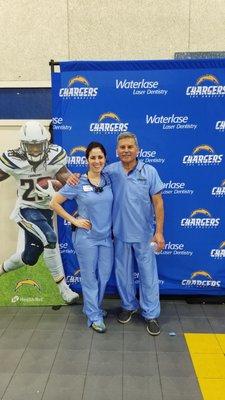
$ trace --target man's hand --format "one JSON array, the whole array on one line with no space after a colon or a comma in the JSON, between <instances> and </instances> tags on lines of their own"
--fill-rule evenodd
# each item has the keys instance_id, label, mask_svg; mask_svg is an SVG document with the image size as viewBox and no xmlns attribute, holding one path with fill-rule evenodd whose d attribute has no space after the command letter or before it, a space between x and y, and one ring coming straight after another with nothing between
<instances>
[{"instance_id":1,"label":"man's hand","mask_svg":"<svg viewBox=\"0 0 225 400\"><path fill-rule=\"evenodd\" d=\"M55 192L54 188L53 187L52 183L49 179L48 184L48 185L47 189L42 188L40 185L36 184L36 192L38 195L38 196L43 198L43 199L47 197L48 198L52 198L54 196Z\"/></svg>"},{"instance_id":2,"label":"man's hand","mask_svg":"<svg viewBox=\"0 0 225 400\"><path fill-rule=\"evenodd\" d=\"M77 218L77 220L76 218L73 224L77 227L79 228L83 228L87 230L90 230L92 226L90 221L86 219L81 218Z\"/></svg>"},{"instance_id":3,"label":"man's hand","mask_svg":"<svg viewBox=\"0 0 225 400\"><path fill-rule=\"evenodd\" d=\"M163 201L161 193L156 194L152 196L152 201L155 213L156 225L156 230L152 240L153 241L157 243L157 252L159 252L164 249L165 245L165 242L163 234L164 211L163 202Z\"/></svg>"},{"instance_id":4,"label":"man's hand","mask_svg":"<svg viewBox=\"0 0 225 400\"><path fill-rule=\"evenodd\" d=\"M163 250L165 246L165 242L163 234L159 233L156 232L152 239L151 238L151 242L156 242L157 244L157 252L159 252Z\"/></svg>"},{"instance_id":5,"label":"man's hand","mask_svg":"<svg viewBox=\"0 0 225 400\"><path fill-rule=\"evenodd\" d=\"M71 186L75 186L79 183L80 179L80 174L76 173L72 174L68 177L68 178L66 182L67 184Z\"/></svg>"}]
</instances>

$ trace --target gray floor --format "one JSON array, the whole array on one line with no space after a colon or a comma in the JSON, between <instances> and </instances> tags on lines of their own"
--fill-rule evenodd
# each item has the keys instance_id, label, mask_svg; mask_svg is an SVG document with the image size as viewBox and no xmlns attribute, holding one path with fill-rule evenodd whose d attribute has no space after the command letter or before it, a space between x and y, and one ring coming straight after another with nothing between
<instances>
[{"instance_id":1,"label":"gray floor","mask_svg":"<svg viewBox=\"0 0 225 400\"><path fill-rule=\"evenodd\" d=\"M105 308L110 311L106 321L108 330L105 334L98 334L87 328L85 319L82 315L81 305L71 306L64 306L57 310L48 307L0 308L0 400L30 400L35 399L52 400L112 400L202 400L202 398L182 332L199 332L204 333L225 332L225 305L190 305L183 301L162 301L162 311L160 320L161 334L155 338L151 337L147 332L143 320L139 317L127 325L121 325L116 320L116 309L119 304L117 300L105 300Z\"/></svg>"}]
</instances>

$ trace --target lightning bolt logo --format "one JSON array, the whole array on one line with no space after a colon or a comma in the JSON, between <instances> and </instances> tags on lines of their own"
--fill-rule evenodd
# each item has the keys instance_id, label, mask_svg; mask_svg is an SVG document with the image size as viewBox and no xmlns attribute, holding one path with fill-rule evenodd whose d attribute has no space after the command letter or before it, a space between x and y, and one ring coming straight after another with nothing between
<instances>
[{"instance_id":1,"label":"lightning bolt logo","mask_svg":"<svg viewBox=\"0 0 225 400\"><path fill-rule=\"evenodd\" d=\"M191 213L190 218L191 218L195 216L196 215L200 214L205 215L209 217L211 217L211 215L208 210L202 208L201 210L200 208L195 210Z\"/></svg>"},{"instance_id":2,"label":"lightning bolt logo","mask_svg":"<svg viewBox=\"0 0 225 400\"><path fill-rule=\"evenodd\" d=\"M70 79L68 83L68 87L70 87L74 84L78 83L82 84L87 87L91 86L90 85L88 80L84 77L80 75L78 75Z\"/></svg>"},{"instance_id":3,"label":"lightning bolt logo","mask_svg":"<svg viewBox=\"0 0 225 400\"><path fill-rule=\"evenodd\" d=\"M201 151L206 151L210 153L214 153L214 149L209 145L205 144L201 144L203 145L200 145L194 148L193 150L193 154L195 154Z\"/></svg>"},{"instance_id":4,"label":"lightning bolt logo","mask_svg":"<svg viewBox=\"0 0 225 400\"><path fill-rule=\"evenodd\" d=\"M111 111L107 112L106 112L102 114L101 114L98 121L100 122L107 118L110 118L115 120L119 122L120 120L119 116L113 112L109 112Z\"/></svg>"},{"instance_id":5,"label":"lightning bolt logo","mask_svg":"<svg viewBox=\"0 0 225 400\"><path fill-rule=\"evenodd\" d=\"M35 287L39 290L41 290L40 286L36 281L29 279L25 279L20 281L16 283L15 291L16 291L22 287L23 286L30 286Z\"/></svg>"},{"instance_id":6,"label":"lightning bolt logo","mask_svg":"<svg viewBox=\"0 0 225 400\"><path fill-rule=\"evenodd\" d=\"M197 79L196 84L197 85L201 85L203 82L208 81L214 84L214 85L218 85L219 83L219 81L215 75L210 74L206 74L204 75L203 75Z\"/></svg>"},{"instance_id":7,"label":"lightning bolt logo","mask_svg":"<svg viewBox=\"0 0 225 400\"><path fill-rule=\"evenodd\" d=\"M87 147L81 146L75 146L77 147L73 147L70 152L70 155L72 155L78 152L84 152L85 154L86 148Z\"/></svg>"},{"instance_id":8,"label":"lightning bolt logo","mask_svg":"<svg viewBox=\"0 0 225 400\"><path fill-rule=\"evenodd\" d=\"M203 276L208 279L211 280L212 280L212 278L209 273L203 270L201 270L193 272L190 279L193 279L197 276Z\"/></svg>"}]
</instances>

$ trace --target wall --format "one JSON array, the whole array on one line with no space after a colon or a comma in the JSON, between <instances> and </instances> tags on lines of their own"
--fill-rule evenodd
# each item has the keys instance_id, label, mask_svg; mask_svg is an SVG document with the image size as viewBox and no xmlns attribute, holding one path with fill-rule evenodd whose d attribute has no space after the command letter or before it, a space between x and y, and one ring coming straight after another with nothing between
<instances>
[{"instance_id":1,"label":"wall","mask_svg":"<svg viewBox=\"0 0 225 400\"><path fill-rule=\"evenodd\" d=\"M219 0L7 0L0 0L0 35L1 39L0 46L1 61L0 66L0 81L50 81L49 60L88 59L171 59L176 51L200 51L224 50L225 20L225 0Z\"/></svg>"}]
</instances>

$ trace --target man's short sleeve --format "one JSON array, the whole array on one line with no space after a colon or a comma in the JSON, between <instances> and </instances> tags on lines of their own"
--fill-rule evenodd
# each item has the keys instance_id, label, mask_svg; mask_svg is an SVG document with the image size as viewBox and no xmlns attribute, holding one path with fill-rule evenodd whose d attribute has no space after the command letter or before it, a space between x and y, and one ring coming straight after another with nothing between
<instances>
[{"instance_id":1,"label":"man's short sleeve","mask_svg":"<svg viewBox=\"0 0 225 400\"><path fill-rule=\"evenodd\" d=\"M76 199L78 193L78 189L77 185L75 186L71 186L67 184L65 184L59 191L58 193L70 200Z\"/></svg>"},{"instance_id":2,"label":"man's short sleeve","mask_svg":"<svg viewBox=\"0 0 225 400\"><path fill-rule=\"evenodd\" d=\"M152 168L148 168L148 177L150 185L149 188L149 193L151 196L156 194L162 191L163 187L164 187L163 183L160 178L158 173L154 167L148 166Z\"/></svg>"},{"instance_id":3,"label":"man's short sleeve","mask_svg":"<svg viewBox=\"0 0 225 400\"><path fill-rule=\"evenodd\" d=\"M111 163L110 165L106 165L103 170L103 173L109 175L110 175L111 169Z\"/></svg>"}]
</instances>

